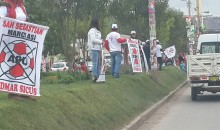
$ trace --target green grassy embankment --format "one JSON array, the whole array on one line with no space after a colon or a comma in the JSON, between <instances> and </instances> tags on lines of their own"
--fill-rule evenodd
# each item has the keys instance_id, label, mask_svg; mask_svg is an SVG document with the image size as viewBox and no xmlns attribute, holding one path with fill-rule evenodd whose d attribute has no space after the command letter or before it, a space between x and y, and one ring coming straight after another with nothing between
<instances>
[{"instance_id":1,"label":"green grassy embankment","mask_svg":"<svg viewBox=\"0 0 220 130\"><path fill-rule=\"evenodd\" d=\"M162 71L157 71L153 74L147 75L145 74L121 75L120 79L114 79L110 76L106 76L106 83L96 84L89 81L84 81L66 85L67 84L41 84L41 97L38 98L36 102L28 100L11 100L7 99L7 94L3 93L0 94L0 130L114 130L122 128L125 124L129 122L146 109L161 99L180 84L184 82L186 78L186 74L175 67L167 67Z\"/></svg>"}]
</instances>

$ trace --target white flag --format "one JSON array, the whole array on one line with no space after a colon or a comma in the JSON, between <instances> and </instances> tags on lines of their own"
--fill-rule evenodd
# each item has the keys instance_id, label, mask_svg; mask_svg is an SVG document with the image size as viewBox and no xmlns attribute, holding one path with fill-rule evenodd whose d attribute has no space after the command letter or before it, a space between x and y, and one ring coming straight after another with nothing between
<instances>
[{"instance_id":1,"label":"white flag","mask_svg":"<svg viewBox=\"0 0 220 130\"><path fill-rule=\"evenodd\" d=\"M133 72L142 72L142 67L141 63L140 52L138 42L138 40L134 39L128 39L127 42L129 51L129 55L131 60Z\"/></svg>"},{"instance_id":2,"label":"white flag","mask_svg":"<svg viewBox=\"0 0 220 130\"><path fill-rule=\"evenodd\" d=\"M174 57L176 53L176 49L175 46L170 46L172 47L166 48L164 52L167 57L169 58L173 58Z\"/></svg>"}]
</instances>

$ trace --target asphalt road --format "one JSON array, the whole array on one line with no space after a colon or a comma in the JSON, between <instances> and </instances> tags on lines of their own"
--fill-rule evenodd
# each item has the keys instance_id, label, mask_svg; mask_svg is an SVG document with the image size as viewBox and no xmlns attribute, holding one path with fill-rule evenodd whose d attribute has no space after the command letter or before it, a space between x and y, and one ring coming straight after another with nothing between
<instances>
[{"instance_id":1,"label":"asphalt road","mask_svg":"<svg viewBox=\"0 0 220 130\"><path fill-rule=\"evenodd\" d=\"M144 123L138 130L220 130L220 94L216 94L206 93L204 95L200 96L199 97L198 101L191 101L191 97L190 96L191 90L189 86L186 86L178 92L166 103L151 117L147 120Z\"/></svg>"}]
</instances>

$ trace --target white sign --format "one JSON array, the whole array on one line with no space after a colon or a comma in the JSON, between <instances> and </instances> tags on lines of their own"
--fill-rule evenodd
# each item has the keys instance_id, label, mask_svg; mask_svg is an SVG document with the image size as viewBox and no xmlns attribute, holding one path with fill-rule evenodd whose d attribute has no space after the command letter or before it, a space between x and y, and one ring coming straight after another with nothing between
<instances>
[{"instance_id":1,"label":"white sign","mask_svg":"<svg viewBox=\"0 0 220 130\"><path fill-rule=\"evenodd\" d=\"M0 44L0 91L11 93L16 93L24 95L36 96L40 96L40 69L42 56L43 44L46 34L49 28L44 26L39 25L21 21L14 19L3 17L0 20L0 39L1 37Z\"/></svg>"},{"instance_id":2,"label":"white sign","mask_svg":"<svg viewBox=\"0 0 220 130\"><path fill-rule=\"evenodd\" d=\"M174 57L176 53L176 49L175 46L170 46L172 47L166 48L164 52L168 59L169 58L173 58Z\"/></svg>"},{"instance_id":3,"label":"white sign","mask_svg":"<svg viewBox=\"0 0 220 130\"><path fill-rule=\"evenodd\" d=\"M134 39L128 39L127 42L129 51L129 55L131 60L133 72L142 72L142 67L141 63L140 52L138 42L138 40Z\"/></svg>"}]
</instances>

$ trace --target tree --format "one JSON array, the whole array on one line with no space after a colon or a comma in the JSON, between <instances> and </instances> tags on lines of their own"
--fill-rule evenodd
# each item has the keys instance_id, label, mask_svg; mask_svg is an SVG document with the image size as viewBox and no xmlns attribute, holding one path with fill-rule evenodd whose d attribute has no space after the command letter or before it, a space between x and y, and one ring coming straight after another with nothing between
<instances>
[{"instance_id":1,"label":"tree","mask_svg":"<svg viewBox=\"0 0 220 130\"><path fill-rule=\"evenodd\" d=\"M177 10L173 9L169 9L168 12L168 17L173 17L175 20L173 25L170 30L170 37L169 42L168 40L169 45L175 45L178 50L181 50L185 52L187 51L187 43L188 39L187 41L186 23L185 18L183 16L183 12L181 12Z\"/></svg>"},{"instance_id":2,"label":"tree","mask_svg":"<svg viewBox=\"0 0 220 130\"><path fill-rule=\"evenodd\" d=\"M44 44L44 49L43 53L46 57L47 53L51 55L61 53L63 50L59 48L62 48L60 42L61 44L61 39L59 36L58 30L56 24L57 26L57 24L56 20L52 19L51 16L51 9L53 9L53 5L47 1L41 0L35 0L33 1L25 1L25 5L29 18L28 22L29 21L33 23L49 26L50 28L46 37Z\"/></svg>"},{"instance_id":3,"label":"tree","mask_svg":"<svg viewBox=\"0 0 220 130\"><path fill-rule=\"evenodd\" d=\"M94 17L99 17L100 21L100 27L102 34L103 40L110 31L110 26L112 23L116 23L119 25L119 29L120 33L126 34L130 34L130 31L136 30L139 39L144 40L149 39L149 34L148 7L147 9L148 0L80 0L53 0L53 2L50 0L35 0L33 1L25 1L25 5L30 18L30 22L45 25L50 27L48 34L45 40L44 53L45 55L48 54L52 55L60 53L63 53L70 66L71 67L74 62L76 52L75 47L76 39L81 39L80 45L84 52L86 51L86 47L87 33L89 29L89 24L90 20ZM168 46L172 44L179 48L184 46L187 40L186 36L185 23L182 12L171 9L168 6L168 1L163 2L158 2L156 6L157 34L158 39L164 43Z\"/></svg>"}]
</instances>

